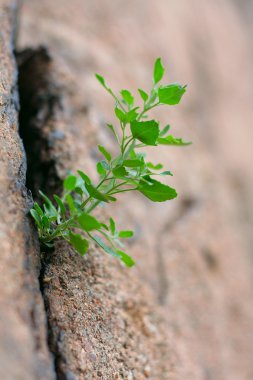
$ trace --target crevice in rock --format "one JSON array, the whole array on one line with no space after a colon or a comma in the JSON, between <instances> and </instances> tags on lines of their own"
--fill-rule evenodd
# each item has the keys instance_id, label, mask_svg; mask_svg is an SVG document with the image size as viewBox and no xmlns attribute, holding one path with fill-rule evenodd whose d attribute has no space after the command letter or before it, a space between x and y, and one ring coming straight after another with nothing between
<instances>
[{"instance_id":1,"label":"crevice in rock","mask_svg":"<svg viewBox=\"0 0 253 380\"><path fill-rule=\"evenodd\" d=\"M44 46L37 49L27 49L17 54L17 58L19 69L19 80L18 80L20 99L20 112L19 116L20 134L23 141L27 157L27 173L26 184L28 189L31 190L36 199L39 189L48 193L59 193L61 183L57 169L55 156L53 148L53 138L52 121L63 107L59 87L54 83L50 82L49 73L52 59ZM65 137L58 132L60 139Z\"/></svg>"},{"instance_id":2,"label":"crevice in rock","mask_svg":"<svg viewBox=\"0 0 253 380\"><path fill-rule=\"evenodd\" d=\"M27 165L26 186L31 192L34 199L39 198L39 190L45 192L49 197L53 194L60 194L62 183L62 172L65 168L61 161L69 155L67 145L65 148L65 133L62 127L66 119L64 99L62 86L54 80L53 61L49 52L46 47L39 47L36 49L29 48L16 53L19 72L18 86L19 88L20 106L19 121L20 135L23 141L27 160ZM47 267L51 261L49 249L46 251L44 246L40 253L41 267L39 277L40 289L44 302L48 326L48 347L54 358L55 371L57 379L65 380L66 376L61 371L58 365L61 354L57 344L53 338L52 327L49 322L49 316L50 312L48 303L44 293L45 287L45 274Z\"/></svg>"}]
</instances>

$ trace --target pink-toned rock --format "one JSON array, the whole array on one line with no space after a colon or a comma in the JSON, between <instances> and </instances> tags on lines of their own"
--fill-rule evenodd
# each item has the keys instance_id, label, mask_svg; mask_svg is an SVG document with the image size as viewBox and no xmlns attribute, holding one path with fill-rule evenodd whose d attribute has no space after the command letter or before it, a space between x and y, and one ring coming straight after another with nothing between
<instances>
[{"instance_id":1,"label":"pink-toned rock","mask_svg":"<svg viewBox=\"0 0 253 380\"><path fill-rule=\"evenodd\" d=\"M0 102L0 243L0 375L0 379L17 380L54 379L52 361L47 346L47 338L45 314L38 279L40 267L38 242L28 220L27 213L31 203L25 186L26 174L26 160L23 145L19 136L18 123L19 100L17 90L17 69L14 57L14 44L17 6L14 1L0 1Z\"/></svg>"}]
</instances>

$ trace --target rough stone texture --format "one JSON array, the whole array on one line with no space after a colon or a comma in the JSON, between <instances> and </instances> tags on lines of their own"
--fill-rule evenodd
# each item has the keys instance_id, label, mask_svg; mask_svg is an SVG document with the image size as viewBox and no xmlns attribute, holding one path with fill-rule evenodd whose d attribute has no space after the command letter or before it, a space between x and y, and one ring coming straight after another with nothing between
<instances>
[{"instance_id":1,"label":"rough stone texture","mask_svg":"<svg viewBox=\"0 0 253 380\"><path fill-rule=\"evenodd\" d=\"M252 258L250 254L252 239L249 225L252 197L249 190L252 183L251 163L252 119L252 49L250 30L239 2L225 1L204 2L200 0L188 1L99 1L28 1L24 2L20 46L45 43L63 61L75 86L72 95L74 129L73 134L72 161L65 164L74 169L81 167L93 175L94 162L97 158L95 143L102 141L113 150L113 142L105 131L104 122L112 120L112 102L93 79L93 72L101 72L114 89L147 87L155 57L163 56L170 79L189 83L189 92L182 106L169 111L161 110L162 120L181 130L176 133L194 141L194 146L185 150L164 149L150 150L150 158L157 162L168 162L169 169L176 173L172 182L182 195L177 200L166 205L153 205L142 198L133 195L126 205L124 196L111 211L122 226L135 227L137 231L136 243L130 248L139 265L130 272L93 248L84 261L60 244L45 266L44 292L51 331L51 346L56 355L58 375L70 379L126 379L249 380L253 377L252 354Z\"/></svg>"},{"instance_id":2,"label":"rough stone texture","mask_svg":"<svg viewBox=\"0 0 253 380\"><path fill-rule=\"evenodd\" d=\"M0 248L0 379L17 380L54 379L51 360L47 346L47 338L45 316L38 280L40 265L38 258L39 250L37 239L34 239L34 230L30 225L26 214L31 203L27 194L25 183L26 161L23 146L18 131L18 113L19 103L17 91L17 70L13 54L14 42L14 30L16 23L16 5L14 1L0 1L0 115Z\"/></svg>"},{"instance_id":3,"label":"rough stone texture","mask_svg":"<svg viewBox=\"0 0 253 380\"><path fill-rule=\"evenodd\" d=\"M90 379L217 380L251 380L253 376L252 356L253 352L252 268L252 236L250 226L253 201L250 190L253 177L251 154L252 128L252 69L253 65L249 3L238 1L167 0L109 1L58 0L54 2L47 0L34 1L26 0L22 12L20 46L46 44L55 54L58 66L64 66L66 74L62 79L68 83L73 110L71 117L73 128L68 148L70 155L68 159L61 153L54 162L55 166L60 159L61 168L82 168L95 176L93 167L97 157L95 146L100 140L113 150L113 142L105 131L104 122L112 118L112 102L93 79L93 72L102 72L114 89L147 87L155 57L163 56L170 79L189 83L189 92L182 106L169 110L161 110L162 120L181 130L177 134L194 141L194 146L186 150L162 149L149 151L150 158L155 162L168 162L168 168L177 174L170 181L182 194L177 200L165 205L153 205L144 199L133 195L128 203L122 198L110 211L122 226L135 227L137 234L135 243L130 248L138 264L133 270L128 270L93 247L84 260L62 244L57 244L55 253L45 254L42 277L42 286L50 329L50 348L54 352L58 379Z\"/></svg>"}]
</instances>

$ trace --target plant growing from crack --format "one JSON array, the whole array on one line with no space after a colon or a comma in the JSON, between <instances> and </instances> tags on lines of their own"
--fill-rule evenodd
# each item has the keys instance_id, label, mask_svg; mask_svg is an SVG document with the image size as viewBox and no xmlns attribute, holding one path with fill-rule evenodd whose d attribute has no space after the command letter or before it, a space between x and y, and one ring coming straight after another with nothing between
<instances>
[{"instance_id":1,"label":"plant growing from crack","mask_svg":"<svg viewBox=\"0 0 253 380\"><path fill-rule=\"evenodd\" d=\"M170 128L169 124L160 130L159 122L148 117L148 113L151 109L163 105L175 105L179 103L187 87L176 83L163 86L159 84L164 74L164 68L159 57L155 62L153 74L153 85L149 94L141 89L137 89L143 103L142 107L136 106L134 96L127 90L122 90L119 97L107 85L103 77L96 73L96 77L105 90L112 96L115 101L114 111L119 124L117 128L111 124L106 125L114 136L119 149L117 157L112 157L111 153L103 146L99 144L98 148L104 159L98 162L96 167L99 178L98 183L94 184L86 173L78 170L77 175L71 174L64 180L63 185L64 191L61 197L54 195L52 201L44 194L40 192L44 202L42 209L36 202L30 212L35 221L38 229L40 241L47 246L51 247L55 239L65 239L82 256L87 253L91 239L95 242L107 253L118 258L130 267L134 264L134 260L122 250L123 244L121 239L131 238L134 232L127 230L117 231L114 219L110 218L108 223L101 222L91 214L99 204L114 202L117 195L124 192L137 191L154 202L162 202L173 199L177 196L176 190L158 181L153 177L173 175L170 171L161 171L164 165L146 162L144 153L140 153L140 149L150 146L168 145L183 146L190 144L168 133Z\"/></svg>"}]
</instances>

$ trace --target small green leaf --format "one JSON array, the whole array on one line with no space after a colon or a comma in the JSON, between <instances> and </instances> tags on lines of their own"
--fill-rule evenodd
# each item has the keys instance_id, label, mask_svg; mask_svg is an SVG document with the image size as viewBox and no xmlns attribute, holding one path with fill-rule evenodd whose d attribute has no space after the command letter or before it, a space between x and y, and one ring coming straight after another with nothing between
<instances>
[{"instance_id":1,"label":"small green leaf","mask_svg":"<svg viewBox=\"0 0 253 380\"><path fill-rule=\"evenodd\" d=\"M39 193L44 200L46 204L48 204L50 206L54 207L50 199L40 190L39 189Z\"/></svg>"},{"instance_id":2,"label":"small green leaf","mask_svg":"<svg viewBox=\"0 0 253 380\"><path fill-rule=\"evenodd\" d=\"M163 168L163 165L160 163L156 165L152 164L154 163L148 162L147 165L147 167L153 170L159 170Z\"/></svg>"},{"instance_id":3,"label":"small green leaf","mask_svg":"<svg viewBox=\"0 0 253 380\"><path fill-rule=\"evenodd\" d=\"M157 59L154 66L153 78L154 84L157 84L162 78L164 74L165 69L164 68L161 62L161 58L157 58Z\"/></svg>"},{"instance_id":4,"label":"small green leaf","mask_svg":"<svg viewBox=\"0 0 253 380\"><path fill-rule=\"evenodd\" d=\"M159 127L158 123L154 120L150 120L152 121L142 121L144 122L133 121L131 124L131 130L133 137L137 139L147 145L157 145L157 139L159 135Z\"/></svg>"},{"instance_id":5,"label":"small green leaf","mask_svg":"<svg viewBox=\"0 0 253 380\"><path fill-rule=\"evenodd\" d=\"M65 198L68 205L69 209L71 212L71 213L75 213L77 208L76 207L75 201L74 201L73 197L69 194L67 194Z\"/></svg>"},{"instance_id":6,"label":"small green leaf","mask_svg":"<svg viewBox=\"0 0 253 380\"><path fill-rule=\"evenodd\" d=\"M50 200L42 191L39 191L40 196L41 195L45 202L43 206L44 206L45 213L50 217L54 216L57 217L58 215L58 213L52 202Z\"/></svg>"},{"instance_id":7,"label":"small green leaf","mask_svg":"<svg viewBox=\"0 0 253 380\"><path fill-rule=\"evenodd\" d=\"M75 192L82 197L83 193L84 193L83 189L79 186L78 185L75 189Z\"/></svg>"},{"instance_id":8,"label":"small green leaf","mask_svg":"<svg viewBox=\"0 0 253 380\"><path fill-rule=\"evenodd\" d=\"M115 198L102 193L95 188L92 184L86 184L86 188L90 196L98 200L105 202L113 201L117 200Z\"/></svg>"},{"instance_id":9,"label":"small green leaf","mask_svg":"<svg viewBox=\"0 0 253 380\"><path fill-rule=\"evenodd\" d=\"M104 223L101 223L101 228L103 228L107 231L109 231L109 230L108 226Z\"/></svg>"},{"instance_id":10,"label":"small green leaf","mask_svg":"<svg viewBox=\"0 0 253 380\"><path fill-rule=\"evenodd\" d=\"M146 180L141 180L137 189L138 190L148 198L153 201L156 202L162 202L168 200L170 200L178 196L176 190L153 179L147 176Z\"/></svg>"},{"instance_id":11,"label":"small green leaf","mask_svg":"<svg viewBox=\"0 0 253 380\"><path fill-rule=\"evenodd\" d=\"M186 91L186 87L184 86L183 88L181 85L177 84L171 84L171 85L159 87L158 92L159 103L170 105L175 105L179 103L183 95Z\"/></svg>"},{"instance_id":12,"label":"small green leaf","mask_svg":"<svg viewBox=\"0 0 253 380\"><path fill-rule=\"evenodd\" d=\"M104 78L100 75L99 74L95 74L95 75L97 79L104 88L107 88L107 86L106 86Z\"/></svg>"},{"instance_id":13,"label":"small green leaf","mask_svg":"<svg viewBox=\"0 0 253 380\"><path fill-rule=\"evenodd\" d=\"M144 90L140 89L138 89L138 91L143 101L146 102L147 101L149 96L148 95Z\"/></svg>"},{"instance_id":14,"label":"small green leaf","mask_svg":"<svg viewBox=\"0 0 253 380\"><path fill-rule=\"evenodd\" d=\"M169 171L164 171L160 173L158 174L160 175L164 175L162 176L168 175L173 176L173 174Z\"/></svg>"},{"instance_id":15,"label":"small green leaf","mask_svg":"<svg viewBox=\"0 0 253 380\"><path fill-rule=\"evenodd\" d=\"M67 191L71 191L74 190L75 186L76 186L77 180L76 176L72 175L69 175L64 181L63 185L65 190Z\"/></svg>"},{"instance_id":16,"label":"small green leaf","mask_svg":"<svg viewBox=\"0 0 253 380\"><path fill-rule=\"evenodd\" d=\"M170 125L166 125L160 132L159 137L163 137L169 130L170 129Z\"/></svg>"},{"instance_id":17,"label":"small green leaf","mask_svg":"<svg viewBox=\"0 0 253 380\"><path fill-rule=\"evenodd\" d=\"M50 227L50 223L49 218L45 215L43 215L41 222L43 226L45 229L49 229Z\"/></svg>"},{"instance_id":18,"label":"small green leaf","mask_svg":"<svg viewBox=\"0 0 253 380\"><path fill-rule=\"evenodd\" d=\"M128 174L128 173L124 166L116 166L112 171L114 176L117 178L124 178L129 175Z\"/></svg>"},{"instance_id":19,"label":"small green leaf","mask_svg":"<svg viewBox=\"0 0 253 380\"><path fill-rule=\"evenodd\" d=\"M190 142L185 142L180 138L175 138L174 136L170 135L169 136L158 138L158 144L163 145L168 145L185 146L193 144Z\"/></svg>"},{"instance_id":20,"label":"small green leaf","mask_svg":"<svg viewBox=\"0 0 253 380\"><path fill-rule=\"evenodd\" d=\"M62 215L65 214L66 210L64 205L62 201L57 195L53 195L54 198L59 208Z\"/></svg>"},{"instance_id":21,"label":"small green leaf","mask_svg":"<svg viewBox=\"0 0 253 380\"><path fill-rule=\"evenodd\" d=\"M129 160L124 160L123 162L123 166L133 168L139 167L143 167L145 164L143 159L127 159Z\"/></svg>"},{"instance_id":22,"label":"small green leaf","mask_svg":"<svg viewBox=\"0 0 253 380\"><path fill-rule=\"evenodd\" d=\"M116 227L115 222L113 219L114 218L110 218L109 220L110 224L110 228L112 235L114 235L116 231Z\"/></svg>"},{"instance_id":23,"label":"small green leaf","mask_svg":"<svg viewBox=\"0 0 253 380\"><path fill-rule=\"evenodd\" d=\"M75 234L70 231L69 235L70 241L70 243L81 256L82 256L88 251L89 245L89 241L81 236L80 234Z\"/></svg>"},{"instance_id":24,"label":"small green leaf","mask_svg":"<svg viewBox=\"0 0 253 380\"><path fill-rule=\"evenodd\" d=\"M87 174L86 174L80 170L77 171L80 176L86 185L87 184L91 184L91 181Z\"/></svg>"},{"instance_id":25,"label":"small green leaf","mask_svg":"<svg viewBox=\"0 0 253 380\"><path fill-rule=\"evenodd\" d=\"M125 120L125 122L129 123L130 122L136 120L137 116L138 116L138 112L135 111L140 108L138 107L135 108L126 113Z\"/></svg>"},{"instance_id":26,"label":"small green leaf","mask_svg":"<svg viewBox=\"0 0 253 380\"><path fill-rule=\"evenodd\" d=\"M110 255L115 257L119 257L119 255L113 250L105 244L101 238L95 235L92 236L93 238L100 247L104 249L105 252L110 254Z\"/></svg>"},{"instance_id":27,"label":"small green leaf","mask_svg":"<svg viewBox=\"0 0 253 380\"><path fill-rule=\"evenodd\" d=\"M131 266L135 265L135 261L128 255L124 252L120 250L118 250L116 251L118 255L119 255L122 262L124 262L124 264L128 267L133 267Z\"/></svg>"},{"instance_id":28,"label":"small green leaf","mask_svg":"<svg viewBox=\"0 0 253 380\"><path fill-rule=\"evenodd\" d=\"M92 236L93 238L101 248L103 248L104 251L114 257L116 257L118 258L125 263L126 266L130 267L134 265L134 260L129 256L125 253L119 250L114 250L110 247L109 247L97 236Z\"/></svg>"},{"instance_id":29,"label":"small green leaf","mask_svg":"<svg viewBox=\"0 0 253 380\"><path fill-rule=\"evenodd\" d=\"M118 138L117 134L112 124L106 124L107 126L112 132L116 138L117 140Z\"/></svg>"},{"instance_id":30,"label":"small green leaf","mask_svg":"<svg viewBox=\"0 0 253 380\"><path fill-rule=\"evenodd\" d=\"M110 162L111 160L111 154L107 151L105 147L101 145L98 145L98 147L99 151L103 154L107 161Z\"/></svg>"},{"instance_id":31,"label":"small green leaf","mask_svg":"<svg viewBox=\"0 0 253 380\"><path fill-rule=\"evenodd\" d=\"M121 238L130 238L134 235L133 231L127 230L124 230L120 231L118 236Z\"/></svg>"},{"instance_id":32,"label":"small green leaf","mask_svg":"<svg viewBox=\"0 0 253 380\"><path fill-rule=\"evenodd\" d=\"M122 90L121 93L122 97L126 103L130 106L132 106L134 102L134 98L132 94L127 90Z\"/></svg>"},{"instance_id":33,"label":"small green leaf","mask_svg":"<svg viewBox=\"0 0 253 380\"><path fill-rule=\"evenodd\" d=\"M123 123L127 122L126 121L126 113L123 112L120 108L116 107L115 110L115 114L119 120Z\"/></svg>"},{"instance_id":34,"label":"small green leaf","mask_svg":"<svg viewBox=\"0 0 253 380\"><path fill-rule=\"evenodd\" d=\"M42 217L44 214L43 210L41 208L38 204L37 202L34 202L33 208L35 209L38 214L38 215Z\"/></svg>"},{"instance_id":35,"label":"small green leaf","mask_svg":"<svg viewBox=\"0 0 253 380\"><path fill-rule=\"evenodd\" d=\"M41 226L41 218L35 209L31 209L30 212L31 215L39 227ZM42 216L43 218L43 215Z\"/></svg>"},{"instance_id":36,"label":"small green leaf","mask_svg":"<svg viewBox=\"0 0 253 380\"><path fill-rule=\"evenodd\" d=\"M104 176L106 174L106 170L103 166L101 162L98 162L96 166L98 174L101 176Z\"/></svg>"},{"instance_id":37,"label":"small green leaf","mask_svg":"<svg viewBox=\"0 0 253 380\"><path fill-rule=\"evenodd\" d=\"M79 223L83 230L87 231L96 230L100 228L101 227L101 223L94 217L87 213L83 212L77 219Z\"/></svg>"}]
</instances>

